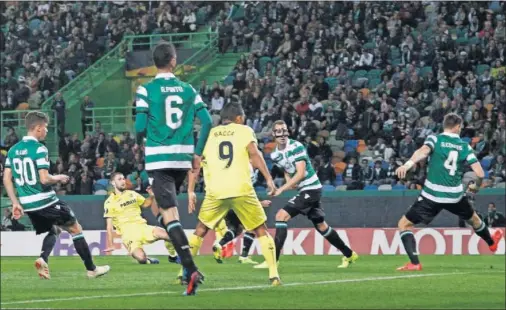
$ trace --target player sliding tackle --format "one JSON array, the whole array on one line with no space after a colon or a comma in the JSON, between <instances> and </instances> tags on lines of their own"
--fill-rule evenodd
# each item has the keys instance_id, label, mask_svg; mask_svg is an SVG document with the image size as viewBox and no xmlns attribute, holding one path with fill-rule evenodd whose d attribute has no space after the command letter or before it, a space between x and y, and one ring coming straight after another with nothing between
<instances>
[{"instance_id":1,"label":"player sliding tackle","mask_svg":"<svg viewBox=\"0 0 506 310\"><path fill-rule=\"evenodd\" d=\"M136 116L135 125L139 144L142 140L142 134L146 133L145 161L153 192L159 208L161 217L161 223L166 230L189 277L188 285L185 294L194 295L198 285L203 281L204 277L199 271L192 258L186 235L180 222L177 206L177 197L178 191L192 167L196 169L200 167L201 156L212 124L211 118L199 94L188 84L177 79L172 72L176 67L176 53L173 45L165 42L157 45L153 52L153 61L158 71L154 79L138 88L136 92ZM195 118L199 119L201 123L201 129L197 145L194 148L194 141L193 130Z\"/></svg>"},{"instance_id":2,"label":"player sliding tackle","mask_svg":"<svg viewBox=\"0 0 506 310\"><path fill-rule=\"evenodd\" d=\"M242 107L238 104L229 103L221 111L222 124L212 129L203 154L204 179L206 187L206 195L199 213L199 218L196 229L190 240L192 254L196 255L209 229L214 229L219 222L226 216L229 210L233 210L246 230L255 232L259 242L269 270L269 278L272 285L276 286L281 284L275 260L275 246L272 238L267 231L266 222L267 218L254 190L251 180L250 159L253 167L258 169L265 178L268 186L269 192L273 193L276 189L273 181L262 155L258 149L255 134L250 127L243 125L245 116ZM196 198L194 190L199 171L197 168L194 172L194 177L189 179L188 191L189 195L189 212L191 213L195 210Z\"/></svg>"},{"instance_id":3,"label":"player sliding tackle","mask_svg":"<svg viewBox=\"0 0 506 310\"><path fill-rule=\"evenodd\" d=\"M410 259L410 263L398 268L399 271L419 271L423 269L419 261L416 242L412 230L414 225L420 223L428 224L444 209L467 221L474 229L476 233L488 244L491 251L495 252L502 237L502 231L498 228L492 237L485 224L477 214L464 194L464 187L462 183L462 177L465 161L469 164L477 177L476 184L470 185L467 190L473 194L477 192L484 177L484 172L481 166L468 143L459 138L463 121L461 117L454 113L446 114L443 122L444 132L436 136L428 136L422 147L415 151L410 160L396 170L396 174L400 179L404 179L408 171L419 162L429 157L428 172L421 194L415 202L400 219L398 226L404 247Z\"/></svg>"},{"instance_id":4,"label":"player sliding tackle","mask_svg":"<svg viewBox=\"0 0 506 310\"><path fill-rule=\"evenodd\" d=\"M297 186L299 192L296 196L289 200L287 205L276 214L276 234L275 238L276 246L276 259L279 261L280 254L287 237L287 222L292 218L300 214L305 215L313 224L317 231L333 245L343 253L342 264L337 268L346 268L358 259L358 255L347 246L339 236L337 232L330 227L325 221L325 214L320 204L321 192L322 186L312 166L304 146L299 142L288 138L289 132L286 123L281 120L277 120L273 125L273 133L276 143L276 149L271 153L271 157L274 163L285 171L285 175L286 183L274 192L274 196L278 196L285 191L293 188ZM256 268L266 268L265 264L260 264L253 267Z\"/></svg>"},{"instance_id":5,"label":"player sliding tackle","mask_svg":"<svg viewBox=\"0 0 506 310\"><path fill-rule=\"evenodd\" d=\"M176 257L175 250L166 231L162 228L148 225L146 221L141 215L141 208L157 207L152 190L148 189L149 196L147 199L134 191L126 190L126 181L123 173L115 172L110 176L110 181L114 191L105 202L104 209L104 218L106 218L108 248L106 252L113 251L113 233L114 227L121 236L124 245L131 256L141 264L157 264L160 262L155 258L151 258L147 257L142 247L146 244L150 244L159 240L165 240L169 256Z\"/></svg>"},{"instance_id":6,"label":"player sliding tackle","mask_svg":"<svg viewBox=\"0 0 506 310\"><path fill-rule=\"evenodd\" d=\"M47 148L41 143L46 137L48 131L47 126L49 122L47 115L41 112L35 111L27 114L25 119L27 134L22 140L10 148L5 164L3 182L9 198L11 200L14 218L18 219L26 212L37 234L48 233L43 241L41 255L35 262L35 266L40 277L44 279L50 279L48 259L53 248L60 228L70 233L76 250L86 266L88 278L96 278L109 272L110 266L95 266L87 243L82 232L82 228L75 217L73 212L66 203L58 199L55 192L50 186L59 183L64 184L68 182L69 177L65 175L52 175L48 172L50 164Z\"/></svg>"}]
</instances>

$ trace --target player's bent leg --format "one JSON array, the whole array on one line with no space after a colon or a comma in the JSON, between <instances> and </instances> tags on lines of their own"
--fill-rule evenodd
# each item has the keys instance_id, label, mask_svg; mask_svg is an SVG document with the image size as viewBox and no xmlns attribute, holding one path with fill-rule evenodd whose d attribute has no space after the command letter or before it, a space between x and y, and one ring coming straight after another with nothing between
<instances>
[{"instance_id":1,"label":"player's bent leg","mask_svg":"<svg viewBox=\"0 0 506 310\"><path fill-rule=\"evenodd\" d=\"M278 211L276 215L276 221L275 225L276 231L275 237L276 253L276 260L279 261L281 251L283 247L286 240L287 234L287 222L292 218L291 209L287 207Z\"/></svg>"},{"instance_id":2,"label":"player's bent leg","mask_svg":"<svg viewBox=\"0 0 506 310\"><path fill-rule=\"evenodd\" d=\"M474 210L473 212L473 216L469 219L465 221L472 226L476 234L482 238L488 245L491 251L496 252L499 243L503 235L502 230L498 229L495 232L493 236L491 236L490 232L487 226L484 221L483 222Z\"/></svg>"},{"instance_id":3,"label":"player's bent leg","mask_svg":"<svg viewBox=\"0 0 506 310\"><path fill-rule=\"evenodd\" d=\"M149 258L141 247L136 247L132 250L131 255L139 264L159 264L159 262L157 259L153 258Z\"/></svg>"},{"instance_id":4,"label":"player's bent leg","mask_svg":"<svg viewBox=\"0 0 506 310\"><path fill-rule=\"evenodd\" d=\"M243 239L242 252L239 258L239 263L257 265L258 263L250 258L249 255L250 250L255 238L255 233L250 231L248 231L244 233Z\"/></svg>"},{"instance_id":5,"label":"player's bent leg","mask_svg":"<svg viewBox=\"0 0 506 310\"><path fill-rule=\"evenodd\" d=\"M416 240L412 231L415 223L414 223L407 218L404 214L398 222L398 228L400 232L400 236L404 247L410 259L410 263L396 269L399 271L418 271L422 269L422 267L419 261L418 257Z\"/></svg>"},{"instance_id":6,"label":"player's bent leg","mask_svg":"<svg viewBox=\"0 0 506 310\"><path fill-rule=\"evenodd\" d=\"M49 267L48 264L49 256L55 245L57 238L61 231L61 229L53 225L45 237L43 241L40 257L35 261L35 267L37 271L40 278L45 279L50 279Z\"/></svg>"},{"instance_id":7,"label":"player's bent leg","mask_svg":"<svg viewBox=\"0 0 506 310\"><path fill-rule=\"evenodd\" d=\"M325 222L323 217L311 218L311 220L315 228L321 235L329 241L329 243L335 247L342 252L344 256L342 259L342 263L337 268L347 268L358 259L358 255L349 248L340 237L337 232L333 229Z\"/></svg>"},{"instance_id":8,"label":"player's bent leg","mask_svg":"<svg viewBox=\"0 0 506 310\"><path fill-rule=\"evenodd\" d=\"M87 270L87 274L88 278L94 278L99 277L108 273L110 269L109 265L101 266L95 266L92 257L91 252L82 232L82 228L80 224L75 220L62 226L62 228L71 234L75 248L81 258L82 259Z\"/></svg>"}]
</instances>

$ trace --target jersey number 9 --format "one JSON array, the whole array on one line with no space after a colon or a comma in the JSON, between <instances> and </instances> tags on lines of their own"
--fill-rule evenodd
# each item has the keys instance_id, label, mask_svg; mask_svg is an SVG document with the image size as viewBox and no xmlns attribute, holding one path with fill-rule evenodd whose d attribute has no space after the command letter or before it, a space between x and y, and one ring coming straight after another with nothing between
<instances>
[{"instance_id":1,"label":"jersey number 9","mask_svg":"<svg viewBox=\"0 0 506 310\"><path fill-rule=\"evenodd\" d=\"M37 182L35 165L32 159L26 157L22 159L18 158L14 158L12 162L13 169L20 178L15 178L15 182L20 186L27 184L32 186L36 184Z\"/></svg>"},{"instance_id":2,"label":"jersey number 9","mask_svg":"<svg viewBox=\"0 0 506 310\"><path fill-rule=\"evenodd\" d=\"M233 146L231 142L229 141L224 141L219 144L219 158L222 160L228 160L227 164L226 164L225 168L229 168L231 166L233 159Z\"/></svg>"}]
</instances>

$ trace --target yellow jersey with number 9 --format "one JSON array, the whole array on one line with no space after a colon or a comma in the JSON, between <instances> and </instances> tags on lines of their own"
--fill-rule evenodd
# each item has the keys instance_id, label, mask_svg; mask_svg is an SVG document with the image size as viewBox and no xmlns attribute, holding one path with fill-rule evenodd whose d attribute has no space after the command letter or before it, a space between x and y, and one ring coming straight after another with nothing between
<instances>
[{"instance_id":1,"label":"yellow jersey with number 9","mask_svg":"<svg viewBox=\"0 0 506 310\"><path fill-rule=\"evenodd\" d=\"M250 160L247 147L251 142L257 143L256 137L252 129L248 126L232 123L218 126L211 130L203 154L203 161L204 179L206 187L206 195L215 199L222 199L252 195L256 195L253 186L251 179L251 175Z\"/></svg>"}]
</instances>

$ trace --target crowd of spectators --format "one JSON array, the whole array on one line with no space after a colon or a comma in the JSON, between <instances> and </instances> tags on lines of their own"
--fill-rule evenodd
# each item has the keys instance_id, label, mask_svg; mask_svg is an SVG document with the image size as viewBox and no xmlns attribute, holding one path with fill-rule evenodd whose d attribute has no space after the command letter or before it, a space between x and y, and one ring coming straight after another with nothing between
<instances>
[{"instance_id":1,"label":"crowd of spectators","mask_svg":"<svg viewBox=\"0 0 506 310\"><path fill-rule=\"evenodd\" d=\"M208 97L212 112L217 112L226 102L239 101L245 107L249 125L255 130L267 155L273 147L270 131L273 120L284 119L291 131L291 137L304 142L320 178L327 186L351 189L375 189L379 186L419 189L426 176L426 162L421 162L406 181L398 181L394 175L395 169L409 158L428 135L440 133L443 116L450 111L464 116L465 124L462 135L474 148L486 171L488 180L483 186L492 187L506 180L504 157L506 150L505 25L504 2L274 2L247 3L243 19L225 23L218 29L221 52L231 49L248 51L237 64L235 69L225 81L229 85L208 87L203 80L200 90L203 97ZM273 167L273 173L282 179L282 173Z\"/></svg>"},{"instance_id":2,"label":"crowd of spectators","mask_svg":"<svg viewBox=\"0 0 506 310\"><path fill-rule=\"evenodd\" d=\"M161 33L192 32L198 29L196 14L204 23L219 10L223 14L224 5L212 5L208 2L180 1L165 2L153 1L95 1L73 2L46 1L42 2L30 1L1 1L0 6L1 11L0 20L0 42L2 74L0 83L1 93L0 101L2 110L12 110L20 107L36 109L47 99L103 55L119 43L124 35Z\"/></svg>"},{"instance_id":3,"label":"crowd of spectators","mask_svg":"<svg viewBox=\"0 0 506 310\"><path fill-rule=\"evenodd\" d=\"M488 174L483 186L493 187L506 181L506 165L503 157L506 152L506 103L504 46L506 36L504 24L504 3L488 2L427 2L248 2L243 5L244 16L239 19L229 18L222 9L218 23L210 22L210 28L218 31L220 52L246 51L224 84L207 85L203 80L199 91L207 103L215 121L219 122L219 112L224 105L233 101L241 102L247 113L247 124L254 129L276 181L282 183L283 173L271 164L268 155L274 145L269 131L275 120L282 119L289 125L291 137L304 143L325 189L375 189L379 186L415 189L420 187L426 177L426 162L420 163L407 180L396 180L394 170L407 160L428 135L440 133L442 117L449 112L457 112L466 120L462 135L473 147ZM107 189L107 177L115 170L128 176L129 187L143 192L149 184L143 164L142 149L135 149L131 133L116 135L103 132L98 122L81 142L76 135L65 134L59 145L60 157L52 167L54 173L67 173L72 176L69 184L56 188L60 194L79 194L104 193ZM102 49L119 39L110 39L129 31L141 33L151 15L145 13L148 3L119 5L108 2L106 6L92 3L85 6L101 10L90 18L105 22L104 27L97 27L110 34ZM169 23L173 29L171 10L165 10L155 19L164 30ZM3 142L8 146L18 139L12 131ZM137 21L130 27L125 16L133 11ZM186 2L172 11L186 12ZM260 177L255 184L260 190L264 182ZM26 26L27 18L19 17L19 24ZM59 16L67 16L58 9L50 8ZM83 22L75 33L84 32ZM96 25L85 32L93 34ZM69 78L63 68L63 76Z\"/></svg>"}]
</instances>

